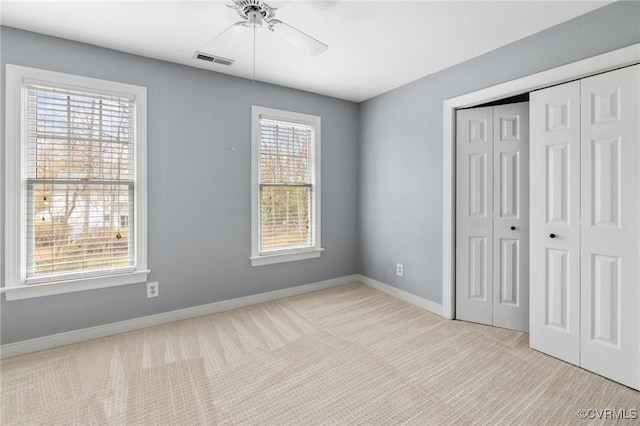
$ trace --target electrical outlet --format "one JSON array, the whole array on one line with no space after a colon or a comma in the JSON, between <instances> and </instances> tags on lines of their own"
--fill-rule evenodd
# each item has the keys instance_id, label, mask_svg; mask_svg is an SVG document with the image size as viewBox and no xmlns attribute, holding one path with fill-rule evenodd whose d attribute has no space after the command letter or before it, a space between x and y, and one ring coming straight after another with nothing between
<instances>
[{"instance_id":1,"label":"electrical outlet","mask_svg":"<svg viewBox=\"0 0 640 426\"><path fill-rule=\"evenodd\" d=\"M158 297L159 293L159 286L158 282L148 282L147 285L147 298L149 298Z\"/></svg>"},{"instance_id":2,"label":"electrical outlet","mask_svg":"<svg viewBox=\"0 0 640 426\"><path fill-rule=\"evenodd\" d=\"M396 266L396 274L401 277L403 277L404 271L404 269L403 264L399 263L397 263Z\"/></svg>"}]
</instances>

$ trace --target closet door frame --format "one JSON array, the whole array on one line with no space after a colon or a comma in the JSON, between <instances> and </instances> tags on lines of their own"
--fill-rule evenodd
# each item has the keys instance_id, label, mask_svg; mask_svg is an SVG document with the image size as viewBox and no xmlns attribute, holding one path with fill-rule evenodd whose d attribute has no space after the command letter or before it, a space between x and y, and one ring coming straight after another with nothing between
<instances>
[{"instance_id":1,"label":"closet door frame","mask_svg":"<svg viewBox=\"0 0 640 426\"><path fill-rule=\"evenodd\" d=\"M443 150L443 271L442 316L448 319L455 319L455 287L456 229L455 214L456 187L455 183L456 171L455 165L456 159L455 147L456 143L456 109L471 107L522 94L546 87L567 82L623 67L640 63L640 43L531 75L514 80L454 98L448 99L443 102Z\"/></svg>"}]
</instances>

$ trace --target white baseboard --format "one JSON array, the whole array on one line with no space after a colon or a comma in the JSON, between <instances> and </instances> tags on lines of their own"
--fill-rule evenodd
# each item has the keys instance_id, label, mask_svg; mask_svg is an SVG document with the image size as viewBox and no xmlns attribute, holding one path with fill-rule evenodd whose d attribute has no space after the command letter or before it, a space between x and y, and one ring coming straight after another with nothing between
<instances>
[{"instance_id":1,"label":"white baseboard","mask_svg":"<svg viewBox=\"0 0 640 426\"><path fill-rule=\"evenodd\" d=\"M158 325L235 309L288 297L299 295L348 284L362 280L361 276L356 274L337 278L264 293L182 309L128 320L41 337L13 343L0 346L0 358L2 359L95 339Z\"/></svg>"},{"instance_id":2,"label":"white baseboard","mask_svg":"<svg viewBox=\"0 0 640 426\"><path fill-rule=\"evenodd\" d=\"M307 293L344 285L359 281L373 288L438 315L442 315L442 305L436 303L359 274L355 274L319 282L223 301L157 314L113 323L61 333L8 344L0 346L0 360L25 354L109 336L173 322L226 311Z\"/></svg>"},{"instance_id":3,"label":"white baseboard","mask_svg":"<svg viewBox=\"0 0 640 426\"><path fill-rule=\"evenodd\" d=\"M404 301L417 306L437 315L442 316L442 305L421 297L417 296L384 283L359 274L359 280L363 283L371 287Z\"/></svg>"}]
</instances>

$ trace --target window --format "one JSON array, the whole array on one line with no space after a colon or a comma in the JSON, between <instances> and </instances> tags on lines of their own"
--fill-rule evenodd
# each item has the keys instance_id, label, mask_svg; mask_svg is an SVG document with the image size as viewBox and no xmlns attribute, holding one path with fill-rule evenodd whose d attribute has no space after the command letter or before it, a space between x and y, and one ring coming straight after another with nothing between
<instances>
[{"instance_id":1,"label":"window","mask_svg":"<svg viewBox=\"0 0 640 426\"><path fill-rule=\"evenodd\" d=\"M252 110L252 246L251 261L254 266L319 257L322 251L320 240L320 139L321 117L254 106Z\"/></svg>"},{"instance_id":2,"label":"window","mask_svg":"<svg viewBox=\"0 0 640 426\"><path fill-rule=\"evenodd\" d=\"M6 242L7 260L4 292L9 300L141 282L146 281L146 190L144 186L146 165L146 88L11 65L7 65L6 168Z\"/></svg>"}]
</instances>

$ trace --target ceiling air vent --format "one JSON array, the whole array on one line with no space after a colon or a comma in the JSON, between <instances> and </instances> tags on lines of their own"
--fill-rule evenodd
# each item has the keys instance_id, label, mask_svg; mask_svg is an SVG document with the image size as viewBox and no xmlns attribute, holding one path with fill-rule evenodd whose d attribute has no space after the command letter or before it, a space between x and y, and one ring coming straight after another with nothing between
<instances>
[{"instance_id":1,"label":"ceiling air vent","mask_svg":"<svg viewBox=\"0 0 640 426\"><path fill-rule=\"evenodd\" d=\"M231 66L235 61L231 59L223 58L218 56L214 56L206 53L198 52L196 50L194 57L194 58L218 64L227 66Z\"/></svg>"}]
</instances>

